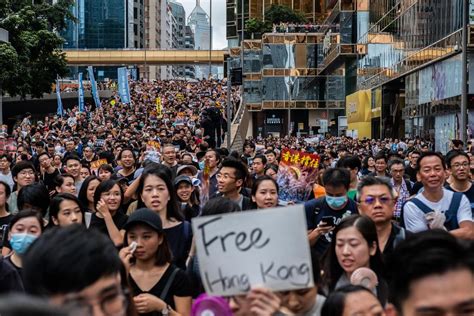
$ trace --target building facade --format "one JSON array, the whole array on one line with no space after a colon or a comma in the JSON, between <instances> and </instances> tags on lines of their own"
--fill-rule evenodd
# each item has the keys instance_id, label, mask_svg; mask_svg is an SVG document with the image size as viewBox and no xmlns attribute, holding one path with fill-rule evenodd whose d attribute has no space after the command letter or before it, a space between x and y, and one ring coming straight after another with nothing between
<instances>
[{"instance_id":1,"label":"building facade","mask_svg":"<svg viewBox=\"0 0 474 316\"><path fill-rule=\"evenodd\" d=\"M185 32L184 49L187 50L193 50L195 49L194 42L194 34L190 26L186 26L185 28ZM193 65L186 65L185 68L185 73L184 78L194 79L196 78L195 73L195 66Z\"/></svg>"},{"instance_id":2,"label":"building facade","mask_svg":"<svg viewBox=\"0 0 474 316\"><path fill-rule=\"evenodd\" d=\"M325 36L321 33L268 33L263 35L262 40L247 40L243 41L244 51L244 60L243 71L245 78L243 83L244 91L244 101L247 107L252 113L252 123L250 129L253 136L286 136L290 130L292 135L308 136L328 132L335 134L339 134L339 117L344 116L345 110L345 82L344 71L339 68L324 72L323 65L324 58L323 51ZM231 59L230 67L240 67L240 49L231 49Z\"/></svg>"},{"instance_id":3,"label":"building facade","mask_svg":"<svg viewBox=\"0 0 474 316\"><path fill-rule=\"evenodd\" d=\"M174 1L170 1L169 6L174 19L172 34L173 34L173 49L179 50L183 50L186 48L185 42L186 20L186 13L184 8L182 4L178 2ZM173 66L173 77L178 78L185 78L185 65L180 66Z\"/></svg>"},{"instance_id":4,"label":"building facade","mask_svg":"<svg viewBox=\"0 0 474 316\"><path fill-rule=\"evenodd\" d=\"M140 44L140 31L138 25L141 24L139 15L135 21L134 13L137 0L77 0L70 9L77 19L76 23L69 21L66 30L60 34L65 40L63 47L69 49L112 49L135 48L135 43ZM96 67L97 76L99 80L106 78L116 78L116 67ZM83 68L77 67L70 67L70 76L75 79L79 71L85 72ZM137 38L134 32L135 26L137 26Z\"/></svg>"},{"instance_id":5,"label":"building facade","mask_svg":"<svg viewBox=\"0 0 474 316\"><path fill-rule=\"evenodd\" d=\"M372 115L364 118L366 125L372 129L370 137L384 137L398 138L418 136L434 140L436 149L444 152L448 150L450 139L459 138L459 118L461 98L461 79L463 70L461 58L462 46L462 0L443 1L421 0L404 0L400 1L378 0L358 1L358 10L364 11L363 16L357 10L358 24L363 24L365 30L357 34L357 43L366 47L366 54L357 58L357 89L367 94L368 109ZM469 84L470 94L474 93L473 86ZM358 110L357 106L352 105L352 110ZM352 112L348 104L348 113ZM468 54L469 60L474 56ZM358 105L365 108L366 104Z\"/></svg>"},{"instance_id":6,"label":"building facade","mask_svg":"<svg viewBox=\"0 0 474 316\"><path fill-rule=\"evenodd\" d=\"M226 25L226 35L228 42L228 48L239 47L242 39L242 26L246 26L242 24L242 3L244 3L243 13L244 21L246 21L252 18L263 20L265 19L265 12L272 4L287 6L295 11L303 14L309 22L314 23L323 19L324 15L324 3L329 0L226 0L226 10L227 14ZM245 39L251 39L247 35Z\"/></svg>"},{"instance_id":7,"label":"building facade","mask_svg":"<svg viewBox=\"0 0 474 316\"><path fill-rule=\"evenodd\" d=\"M200 5L200 0L196 0L196 5L195 7L189 16L187 22L194 34L194 50L207 50L211 49L211 35L210 18ZM211 69L207 66L195 66L195 75L196 79L208 78Z\"/></svg>"}]
</instances>

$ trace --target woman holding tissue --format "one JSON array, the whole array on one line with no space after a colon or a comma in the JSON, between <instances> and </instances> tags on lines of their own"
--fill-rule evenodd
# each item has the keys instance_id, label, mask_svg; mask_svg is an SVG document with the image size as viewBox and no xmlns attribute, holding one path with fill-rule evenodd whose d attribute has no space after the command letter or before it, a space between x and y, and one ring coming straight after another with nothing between
<instances>
[{"instance_id":1,"label":"woman holding tissue","mask_svg":"<svg viewBox=\"0 0 474 316\"><path fill-rule=\"evenodd\" d=\"M357 215L353 215L343 219L340 224L336 226L331 244L324 256L323 261L323 267L324 271L323 282L326 288L326 295L344 286L354 283L360 283L356 280L361 277L359 277L360 268L365 268L366 271L370 269L374 271L377 280L374 284L373 292L377 295L383 306L387 300L388 291L386 282L382 279L383 263L381 253L378 246L378 241L376 229L374 222L368 217Z\"/></svg>"},{"instance_id":2,"label":"woman holding tissue","mask_svg":"<svg viewBox=\"0 0 474 316\"><path fill-rule=\"evenodd\" d=\"M134 212L129 218L125 226L124 248L120 252L120 256L129 272L129 279L136 308L141 315L153 316L158 315L189 315L191 311L191 288L186 273L172 264L172 257L160 216L155 212L145 207Z\"/></svg>"}]
</instances>

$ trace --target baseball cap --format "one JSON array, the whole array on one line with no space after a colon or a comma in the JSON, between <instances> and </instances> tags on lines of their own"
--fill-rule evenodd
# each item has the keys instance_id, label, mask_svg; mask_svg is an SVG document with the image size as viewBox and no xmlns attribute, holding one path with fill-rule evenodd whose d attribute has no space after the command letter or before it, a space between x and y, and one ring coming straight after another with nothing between
<instances>
[{"instance_id":1,"label":"baseball cap","mask_svg":"<svg viewBox=\"0 0 474 316\"><path fill-rule=\"evenodd\" d=\"M140 208L131 214L123 228L126 230L132 226L136 224L145 224L149 226L159 233L163 232L163 228L161 219L159 215L155 212L147 208Z\"/></svg>"},{"instance_id":2,"label":"baseball cap","mask_svg":"<svg viewBox=\"0 0 474 316\"><path fill-rule=\"evenodd\" d=\"M177 168L177 175L179 175L182 171L186 169L190 169L193 176L195 176L196 175L198 171L196 167L192 165L182 165Z\"/></svg>"},{"instance_id":3,"label":"baseball cap","mask_svg":"<svg viewBox=\"0 0 474 316\"><path fill-rule=\"evenodd\" d=\"M178 183L184 182L182 181L189 183L191 185L193 185L192 179L191 178L187 176L182 175L177 177L176 177L174 181L174 185L176 186L180 184Z\"/></svg>"}]
</instances>

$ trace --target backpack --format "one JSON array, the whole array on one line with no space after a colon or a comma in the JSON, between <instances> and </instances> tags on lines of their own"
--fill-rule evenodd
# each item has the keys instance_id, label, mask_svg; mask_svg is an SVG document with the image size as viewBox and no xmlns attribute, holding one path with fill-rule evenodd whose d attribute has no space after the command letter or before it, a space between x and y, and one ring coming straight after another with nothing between
<instances>
[{"instance_id":1,"label":"backpack","mask_svg":"<svg viewBox=\"0 0 474 316\"><path fill-rule=\"evenodd\" d=\"M459 208L462 199L463 193L459 192L454 192L448 209L445 213L446 219L444 226L449 230L453 230L459 228L457 220L457 212ZM402 207L401 218L401 223L402 227L405 227L404 218L404 207L406 203L411 202L415 204L424 214L427 214L434 211L432 209L417 198L414 198L405 202Z\"/></svg>"}]
</instances>

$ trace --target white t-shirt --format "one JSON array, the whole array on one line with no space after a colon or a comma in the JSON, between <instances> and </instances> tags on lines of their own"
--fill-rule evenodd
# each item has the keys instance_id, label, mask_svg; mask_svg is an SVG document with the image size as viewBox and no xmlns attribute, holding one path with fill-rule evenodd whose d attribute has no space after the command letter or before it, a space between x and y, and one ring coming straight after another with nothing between
<instances>
[{"instance_id":1,"label":"white t-shirt","mask_svg":"<svg viewBox=\"0 0 474 316\"><path fill-rule=\"evenodd\" d=\"M428 224L425 218L425 213L418 208L413 202L409 201L404 205L404 222L407 230L414 233L422 231L429 230ZM453 192L443 188L443 197L437 202L432 202L426 199L422 193L418 193L415 197L433 210L438 210L444 213L448 210L453 196ZM457 218L458 224L464 221L468 221L473 222L473 217L469 200L465 195L463 195L460 204L459 208L457 211Z\"/></svg>"}]
</instances>

